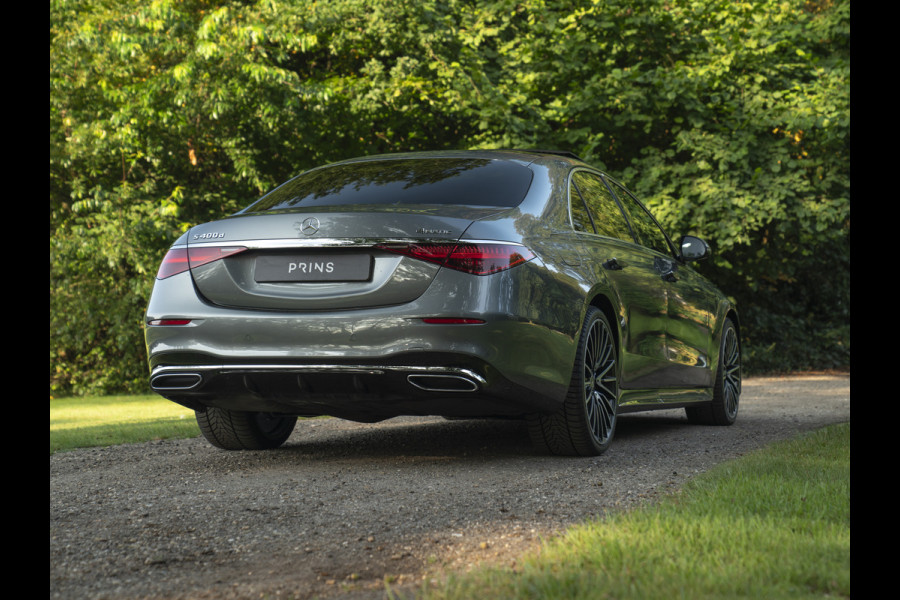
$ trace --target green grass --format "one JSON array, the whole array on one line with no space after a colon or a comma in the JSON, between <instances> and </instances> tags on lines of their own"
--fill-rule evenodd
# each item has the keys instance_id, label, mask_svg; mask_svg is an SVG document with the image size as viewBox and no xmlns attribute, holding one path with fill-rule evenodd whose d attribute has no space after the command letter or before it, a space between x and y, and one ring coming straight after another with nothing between
<instances>
[{"instance_id":1,"label":"green grass","mask_svg":"<svg viewBox=\"0 0 900 600\"><path fill-rule=\"evenodd\" d=\"M200 434L193 411L155 395L60 398L50 400L50 453L82 447L107 446L116 444L139 442L158 439L195 437Z\"/></svg>"},{"instance_id":2,"label":"green grass","mask_svg":"<svg viewBox=\"0 0 900 600\"><path fill-rule=\"evenodd\" d=\"M416 596L425 599L512 598L561 599L786 598L850 598L850 427L845 423L755 453L723 465L693 480L680 492L655 505L584 524L543 545L538 555L527 557L518 569L488 568L453 577L438 585L427 585Z\"/></svg>"}]
</instances>

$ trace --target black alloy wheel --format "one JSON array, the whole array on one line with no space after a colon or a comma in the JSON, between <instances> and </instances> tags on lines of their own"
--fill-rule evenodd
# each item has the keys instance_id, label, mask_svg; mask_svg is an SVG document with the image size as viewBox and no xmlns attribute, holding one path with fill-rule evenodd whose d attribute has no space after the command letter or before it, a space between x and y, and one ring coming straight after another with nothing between
<instances>
[{"instance_id":1,"label":"black alloy wheel","mask_svg":"<svg viewBox=\"0 0 900 600\"><path fill-rule=\"evenodd\" d=\"M728 426L735 422L738 414L742 383L740 341L735 327L731 320L726 318L723 328L717 373L713 390L713 400L705 406L689 407L685 409L690 422L699 424Z\"/></svg>"},{"instance_id":2,"label":"black alloy wheel","mask_svg":"<svg viewBox=\"0 0 900 600\"><path fill-rule=\"evenodd\" d=\"M618 382L618 352L616 340L608 320L602 311L590 306L585 317L568 395L559 411L549 415L537 414L529 417L529 432L537 450L563 455L596 456L607 450L611 443L615 432L619 393Z\"/></svg>"}]
</instances>

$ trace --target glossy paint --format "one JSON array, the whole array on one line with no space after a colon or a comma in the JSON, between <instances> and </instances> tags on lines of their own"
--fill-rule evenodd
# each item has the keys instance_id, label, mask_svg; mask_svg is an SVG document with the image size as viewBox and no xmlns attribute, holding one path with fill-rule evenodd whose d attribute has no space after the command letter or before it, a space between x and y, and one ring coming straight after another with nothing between
<instances>
[{"instance_id":1,"label":"glossy paint","mask_svg":"<svg viewBox=\"0 0 900 600\"><path fill-rule=\"evenodd\" d=\"M402 159L437 160L447 157L509 162L532 171L532 179L523 200L515 207L478 206L477 193L455 205L314 206L260 213L246 212L190 229L173 247L241 246L245 251L156 282L146 313L146 339L153 387L162 395L197 410L211 407L308 415L326 414L368 422L402 414L461 416L517 415L557 410L571 381L577 341L588 306L597 306L608 316L619 351L619 412L686 405L710 400L721 339L721 323L727 314L737 324L737 314L727 299L674 251L662 253L629 241L573 229L569 191L573 174L582 170L602 179L604 175L579 161L559 156L509 151L402 154ZM524 264L490 275L477 276L381 249L386 244L460 242L520 244L535 256ZM283 255L303 260L343 253L371 256L372 276L365 281L306 283L255 281L255 261L261 256ZM467 324L427 324L425 318L478 320ZM190 320L188 325L155 326L148 323L169 319ZM393 156L346 161L371 167Z\"/></svg>"}]
</instances>

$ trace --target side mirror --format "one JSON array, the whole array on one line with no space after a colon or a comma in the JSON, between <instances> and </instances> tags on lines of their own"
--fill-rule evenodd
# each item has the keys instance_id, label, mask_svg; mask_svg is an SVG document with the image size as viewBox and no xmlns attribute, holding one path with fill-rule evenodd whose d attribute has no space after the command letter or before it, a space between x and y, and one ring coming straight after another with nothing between
<instances>
[{"instance_id":1,"label":"side mirror","mask_svg":"<svg viewBox=\"0 0 900 600\"><path fill-rule=\"evenodd\" d=\"M709 245L702 239L690 235L686 235L681 238L680 245L682 261L695 261L705 259L709 257L711 252Z\"/></svg>"}]
</instances>

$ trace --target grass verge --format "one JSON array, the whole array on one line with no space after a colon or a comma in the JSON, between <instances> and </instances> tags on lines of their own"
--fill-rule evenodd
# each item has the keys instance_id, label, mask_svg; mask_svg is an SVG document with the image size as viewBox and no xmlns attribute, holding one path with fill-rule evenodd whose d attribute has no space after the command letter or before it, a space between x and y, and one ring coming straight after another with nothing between
<instances>
[{"instance_id":1,"label":"grass verge","mask_svg":"<svg viewBox=\"0 0 900 600\"><path fill-rule=\"evenodd\" d=\"M485 568L424 587L416 596L425 600L483 598L597 599L654 598L850 598L850 426L846 424L830 427L792 441L781 443L725 464L689 482L684 489L655 505L584 524L545 544L538 554L525 558L517 569Z\"/></svg>"},{"instance_id":2,"label":"grass verge","mask_svg":"<svg viewBox=\"0 0 900 600\"><path fill-rule=\"evenodd\" d=\"M107 446L116 444L140 442L156 439L195 437L200 434L193 411L155 395L117 396L66 398L55 398L50 400L50 453L82 447Z\"/></svg>"}]
</instances>

